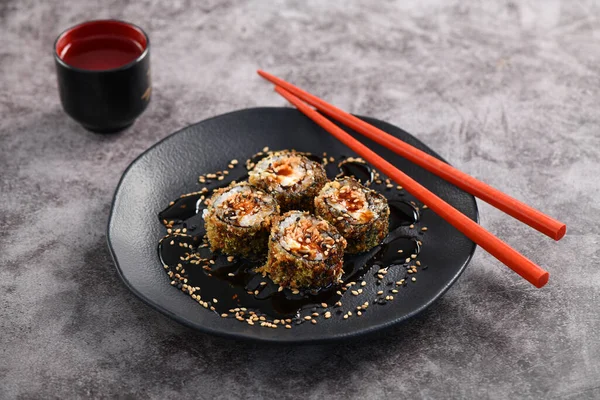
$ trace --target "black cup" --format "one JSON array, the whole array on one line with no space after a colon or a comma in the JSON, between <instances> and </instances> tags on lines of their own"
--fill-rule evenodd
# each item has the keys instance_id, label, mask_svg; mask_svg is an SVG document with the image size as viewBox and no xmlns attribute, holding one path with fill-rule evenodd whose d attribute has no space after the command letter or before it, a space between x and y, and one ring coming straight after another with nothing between
<instances>
[{"instance_id":1,"label":"black cup","mask_svg":"<svg viewBox=\"0 0 600 400\"><path fill-rule=\"evenodd\" d=\"M97 20L85 22L68 29L58 36L54 45L54 54L61 102L66 113L85 128L93 132L108 133L120 131L131 125L146 108L150 100L151 92L150 65L150 43L147 35L141 28L126 22L115 20Z\"/></svg>"}]
</instances>

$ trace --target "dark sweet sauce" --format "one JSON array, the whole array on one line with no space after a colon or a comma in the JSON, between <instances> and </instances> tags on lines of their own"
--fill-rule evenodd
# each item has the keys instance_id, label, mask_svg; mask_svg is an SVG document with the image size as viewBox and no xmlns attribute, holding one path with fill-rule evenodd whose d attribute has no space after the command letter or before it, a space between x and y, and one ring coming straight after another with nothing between
<instances>
[{"instance_id":1,"label":"dark sweet sauce","mask_svg":"<svg viewBox=\"0 0 600 400\"><path fill-rule=\"evenodd\" d=\"M206 194L197 193L189 194L184 197L181 197L176 200L165 210L159 213L159 218L163 224L180 224L197 215L202 207L200 197Z\"/></svg>"},{"instance_id":2,"label":"dark sweet sauce","mask_svg":"<svg viewBox=\"0 0 600 400\"><path fill-rule=\"evenodd\" d=\"M171 229L172 233L161 240L158 248L159 256L168 273L176 274L185 271L181 275L187 277L187 285L201 288L198 292L204 301L210 302L217 314L227 313L232 309L244 307L273 319L290 318L301 324L300 311L320 306L323 302L332 307L341 298L338 285L311 291L301 291L295 294L289 289L278 291L279 287L268 278L254 272L255 268L265 263L264 259L248 259L228 256L211 252L206 241L202 212L205 208L204 199L209 197L215 189L228 185L233 180L239 181L245 179L247 173L239 173L242 168L222 181L213 181L206 184L208 191L194 193L180 197L159 214L160 221ZM408 265L407 258L420 252L420 246L415 231L408 228L419 221L419 211L415 205L403 199L404 195L385 191L384 187L376 189L389 198L390 214L390 232L382 244L362 254L344 256L343 282L347 283L365 278L367 273L373 269L389 267L405 270ZM374 182L373 168L363 163L354 161L344 161L339 165L330 162L326 168L329 178L352 175L363 182ZM322 157L312 156L313 160L321 163ZM252 162L258 161L261 156L257 156ZM178 288L182 288L183 283L177 283Z\"/></svg>"},{"instance_id":3,"label":"dark sweet sauce","mask_svg":"<svg viewBox=\"0 0 600 400\"><path fill-rule=\"evenodd\" d=\"M363 184L371 184L374 180L374 172L373 168L369 165L363 162L350 160L345 160L339 163L339 172L337 177L352 176L357 180Z\"/></svg>"},{"instance_id":4,"label":"dark sweet sauce","mask_svg":"<svg viewBox=\"0 0 600 400\"><path fill-rule=\"evenodd\" d=\"M397 228L401 226L409 226L418 222L420 218L419 210L415 205L407 201L396 199L388 199L388 205L390 209L390 231L393 231Z\"/></svg>"}]
</instances>

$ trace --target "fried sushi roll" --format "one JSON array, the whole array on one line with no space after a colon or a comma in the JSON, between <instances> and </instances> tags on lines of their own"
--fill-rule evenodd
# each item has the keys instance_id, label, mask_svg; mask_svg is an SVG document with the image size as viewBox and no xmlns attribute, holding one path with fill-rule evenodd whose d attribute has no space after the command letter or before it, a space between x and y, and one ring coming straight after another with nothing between
<instances>
[{"instance_id":1,"label":"fried sushi roll","mask_svg":"<svg viewBox=\"0 0 600 400\"><path fill-rule=\"evenodd\" d=\"M346 241L333 226L326 221L306 212L296 211L290 211L277 218L273 224L268 246L268 257L266 265L258 269L259 272L268 274L273 281L283 287L300 288L317 288L326 287L339 281L343 271L343 257Z\"/></svg>"},{"instance_id":2,"label":"fried sushi roll","mask_svg":"<svg viewBox=\"0 0 600 400\"><path fill-rule=\"evenodd\" d=\"M315 199L315 213L335 226L348 243L346 252L352 254L363 252L375 247L387 236L389 228L389 217L390 211L385 197L379 193L363 186L354 179L348 176L326 184Z\"/></svg>"},{"instance_id":3,"label":"fried sushi roll","mask_svg":"<svg viewBox=\"0 0 600 400\"><path fill-rule=\"evenodd\" d=\"M259 161L249 174L249 182L274 196L281 208L282 212L293 210L301 210L312 211L314 207L314 198L327 181L326 173L322 165L304 156L293 151L282 151L273 153Z\"/></svg>"},{"instance_id":4,"label":"fried sushi roll","mask_svg":"<svg viewBox=\"0 0 600 400\"><path fill-rule=\"evenodd\" d=\"M275 199L267 193L247 183L243 182L217 190L210 199L208 207L204 211L203 216L205 223L206 232L212 251L219 250L225 254L247 256L257 255L266 253L269 234L273 219L279 214L279 208Z\"/></svg>"}]
</instances>

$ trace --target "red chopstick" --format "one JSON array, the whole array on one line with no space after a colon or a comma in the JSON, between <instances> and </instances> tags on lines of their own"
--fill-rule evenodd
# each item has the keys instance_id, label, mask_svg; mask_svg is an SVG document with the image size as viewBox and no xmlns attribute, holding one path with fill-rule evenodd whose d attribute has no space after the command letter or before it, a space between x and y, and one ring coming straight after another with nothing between
<instances>
[{"instance_id":1,"label":"red chopstick","mask_svg":"<svg viewBox=\"0 0 600 400\"><path fill-rule=\"evenodd\" d=\"M287 82L266 72L259 70L258 74L267 80L283 88L316 108L325 114L412 162L437 175L465 191L477 197L555 240L561 239L566 234L566 225L559 221L496 189L418 149L346 112Z\"/></svg>"},{"instance_id":2,"label":"red chopstick","mask_svg":"<svg viewBox=\"0 0 600 400\"><path fill-rule=\"evenodd\" d=\"M549 273L519 253L508 245L447 203L391 164L306 104L300 99L284 89L278 86L274 89L307 116L326 130L356 153L372 164L378 170L403 187L416 198L427 205L437 214L452 225L470 239L535 286L541 288L548 282Z\"/></svg>"}]
</instances>

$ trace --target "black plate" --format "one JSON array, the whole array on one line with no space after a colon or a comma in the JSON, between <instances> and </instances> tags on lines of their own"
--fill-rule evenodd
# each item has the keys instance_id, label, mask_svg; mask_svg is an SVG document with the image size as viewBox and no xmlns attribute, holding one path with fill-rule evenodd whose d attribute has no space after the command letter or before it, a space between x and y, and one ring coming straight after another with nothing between
<instances>
[{"instance_id":1,"label":"black plate","mask_svg":"<svg viewBox=\"0 0 600 400\"><path fill-rule=\"evenodd\" d=\"M275 342L318 342L338 340L377 331L412 317L433 303L456 281L473 255L476 245L431 211L424 213L421 224L429 228L423 239L423 249L419 257L422 264L429 267L417 274L417 281L401 289L392 303L370 307L362 316L344 320L340 317L320 321L317 325L305 324L288 329L271 329L248 325L233 319L225 319L203 308L187 295L171 286L157 255L157 242L166 233L157 218L158 212L181 194L198 190L197 178L200 174L223 169L231 159L245 160L266 146L274 150L291 148L316 154L325 152L337 158L341 155L356 156L334 138L296 110L287 108L256 108L237 111L209 119L183 129L153 146L136 159L125 172L116 191L108 224L108 243L120 276L129 288L146 303L179 322L207 333L236 338ZM378 145L365 139L361 139L374 150L473 220L478 220L478 211L474 197ZM408 133L387 123L370 118L363 119L440 159L441 157ZM343 299L345 308L352 309L366 300L346 294ZM374 285L364 287L365 291L376 291L381 288Z\"/></svg>"}]
</instances>

